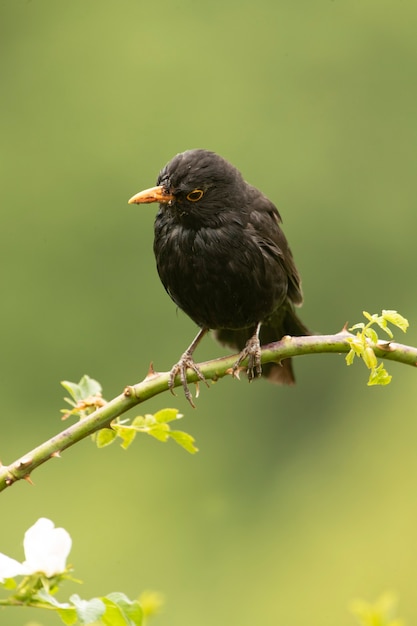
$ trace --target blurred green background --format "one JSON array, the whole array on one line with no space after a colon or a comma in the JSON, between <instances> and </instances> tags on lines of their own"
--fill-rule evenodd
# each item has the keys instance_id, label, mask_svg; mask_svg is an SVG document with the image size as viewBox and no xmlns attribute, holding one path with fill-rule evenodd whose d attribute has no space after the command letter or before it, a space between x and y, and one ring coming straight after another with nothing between
<instances>
[{"instance_id":1,"label":"blurred green background","mask_svg":"<svg viewBox=\"0 0 417 626\"><path fill-rule=\"evenodd\" d=\"M316 332L336 332L346 322L360 322L362 310L398 309L412 326L404 342L417 345L416 274L417 5L415 0L259 0L168 1L4 0L0 4L1 130L1 371L0 458L6 465L61 429L62 379L78 381L85 372L102 382L107 400L144 377L151 360L159 370L168 370L195 335L195 327L169 300L157 278L152 251L154 206L127 206L128 197L153 184L161 167L176 153L195 146L215 150L231 161L278 205L304 284L305 303L300 316ZM354 623L347 606L357 595L372 600L388 588L398 591L402 614L410 624L416 622L417 537L416 374L411 368L387 362L393 381L388 388L367 388L367 370L360 364L347 370L342 357L325 355L296 359L297 387L283 390L262 381L250 385L228 379L202 391L195 411L181 397L161 396L141 409L148 413L169 405L186 413L181 427L194 435L201 452L193 457L171 443L164 445L142 438L127 453L116 447L98 451L86 440L34 473L35 487L20 483L1 495L0 551L22 559L22 533L42 515L69 530L75 543L70 558L84 587L68 584L59 597L76 592L87 598L120 589L132 597L147 588L163 591L167 601L156 626L234 624L347 626ZM15 626L34 618L46 625L60 623L55 616L9 609L0 612L0 623ZM222 355L222 350L208 338L197 352L200 360Z\"/></svg>"}]
</instances>

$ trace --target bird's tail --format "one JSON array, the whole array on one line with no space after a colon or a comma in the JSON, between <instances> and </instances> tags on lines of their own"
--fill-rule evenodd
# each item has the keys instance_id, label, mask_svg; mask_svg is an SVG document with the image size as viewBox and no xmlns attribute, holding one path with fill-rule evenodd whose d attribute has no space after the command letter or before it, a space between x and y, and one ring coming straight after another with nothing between
<instances>
[{"instance_id":1,"label":"bird's tail","mask_svg":"<svg viewBox=\"0 0 417 626\"><path fill-rule=\"evenodd\" d=\"M278 341L285 335L296 336L310 335L311 334L296 314L292 305L288 302L288 306L280 309L264 322L262 323L259 335L261 346ZM262 365L262 375L272 382L277 384L294 385L295 381L291 358L287 358L277 362L273 362ZM232 349L243 350L249 338L252 336L253 328L236 330L226 329L220 329L215 331L215 336L218 341Z\"/></svg>"}]
</instances>

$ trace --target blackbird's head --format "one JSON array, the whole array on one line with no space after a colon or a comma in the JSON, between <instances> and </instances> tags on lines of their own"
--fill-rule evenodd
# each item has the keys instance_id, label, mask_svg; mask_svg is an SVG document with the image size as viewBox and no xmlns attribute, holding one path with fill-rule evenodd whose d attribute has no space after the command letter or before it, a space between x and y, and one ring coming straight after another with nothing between
<instances>
[{"instance_id":1,"label":"blackbird's head","mask_svg":"<svg viewBox=\"0 0 417 626\"><path fill-rule=\"evenodd\" d=\"M213 152L201 149L194 149L176 155L161 171L157 180L157 186L145 190L135 195L129 200L129 204L136 204L159 202L162 210L166 207L181 217L186 216L194 217L217 214L226 210L243 208L244 204L245 191L248 187L239 171L227 161Z\"/></svg>"}]
</instances>

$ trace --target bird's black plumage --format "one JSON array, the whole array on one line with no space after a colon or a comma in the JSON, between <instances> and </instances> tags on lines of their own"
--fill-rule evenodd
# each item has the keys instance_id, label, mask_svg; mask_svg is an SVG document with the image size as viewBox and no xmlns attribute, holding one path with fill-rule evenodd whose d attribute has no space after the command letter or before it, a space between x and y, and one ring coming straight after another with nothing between
<instances>
[{"instance_id":1,"label":"bird's black plumage","mask_svg":"<svg viewBox=\"0 0 417 626\"><path fill-rule=\"evenodd\" d=\"M257 189L245 182L239 171L218 154L197 148L177 155L160 172L156 187L136 195L129 202L160 202L155 222L154 251L159 275L166 290L175 303L202 329L214 329L218 339L232 348L243 350L251 338L256 342L258 334L261 344L279 340L284 334L301 335L309 332L294 313L294 306L302 303L301 281L288 244L280 225L281 218L274 204ZM274 381L290 384L294 382L290 359L286 359L281 364L265 364L263 373ZM259 342L257 347L249 344L245 356L250 356L249 376L253 377L255 368L260 373ZM175 370L174 375L181 370L181 360Z\"/></svg>"}]
</instances>

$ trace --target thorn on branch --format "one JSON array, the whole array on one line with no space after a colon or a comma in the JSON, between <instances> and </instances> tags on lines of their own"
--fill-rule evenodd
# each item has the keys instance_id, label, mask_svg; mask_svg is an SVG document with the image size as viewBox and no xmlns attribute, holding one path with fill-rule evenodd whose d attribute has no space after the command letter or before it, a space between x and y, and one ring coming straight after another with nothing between
<instances>
[{"instance_id":1,"label":"thorn on branch","mask_svg":"<svg viewBox=\"0 0 417 626\"><path fill-rule=\"evenodd\" d=\"M382 342L378 343L378 348L379 348L385 351L390 351L394 350L394 347L393 347L391 342L389 341L385 342Z\"/></svg>"},{"instance_id":2,"label":"thorn on branch","mask_svg":"<svg viewBox=\"0 0 417 626\"><path fill-rule=\"evenodd\" d=\"M18 469L22 469L30 465L33 461L34 460L30 457L25 457L21 459L18 464Z\"/></svg>"},{"instance_id":3,"label":"thorn on branch","mask_svg":"<svg viewBox=\"0 0 417 626\"><path fill-rule=\"evenodd\" d=\"M148 372L144 380L148 380L153 378L157 374L154 369L153 363L151 360L149 367Z\"/></svg>"}]
</instances>

